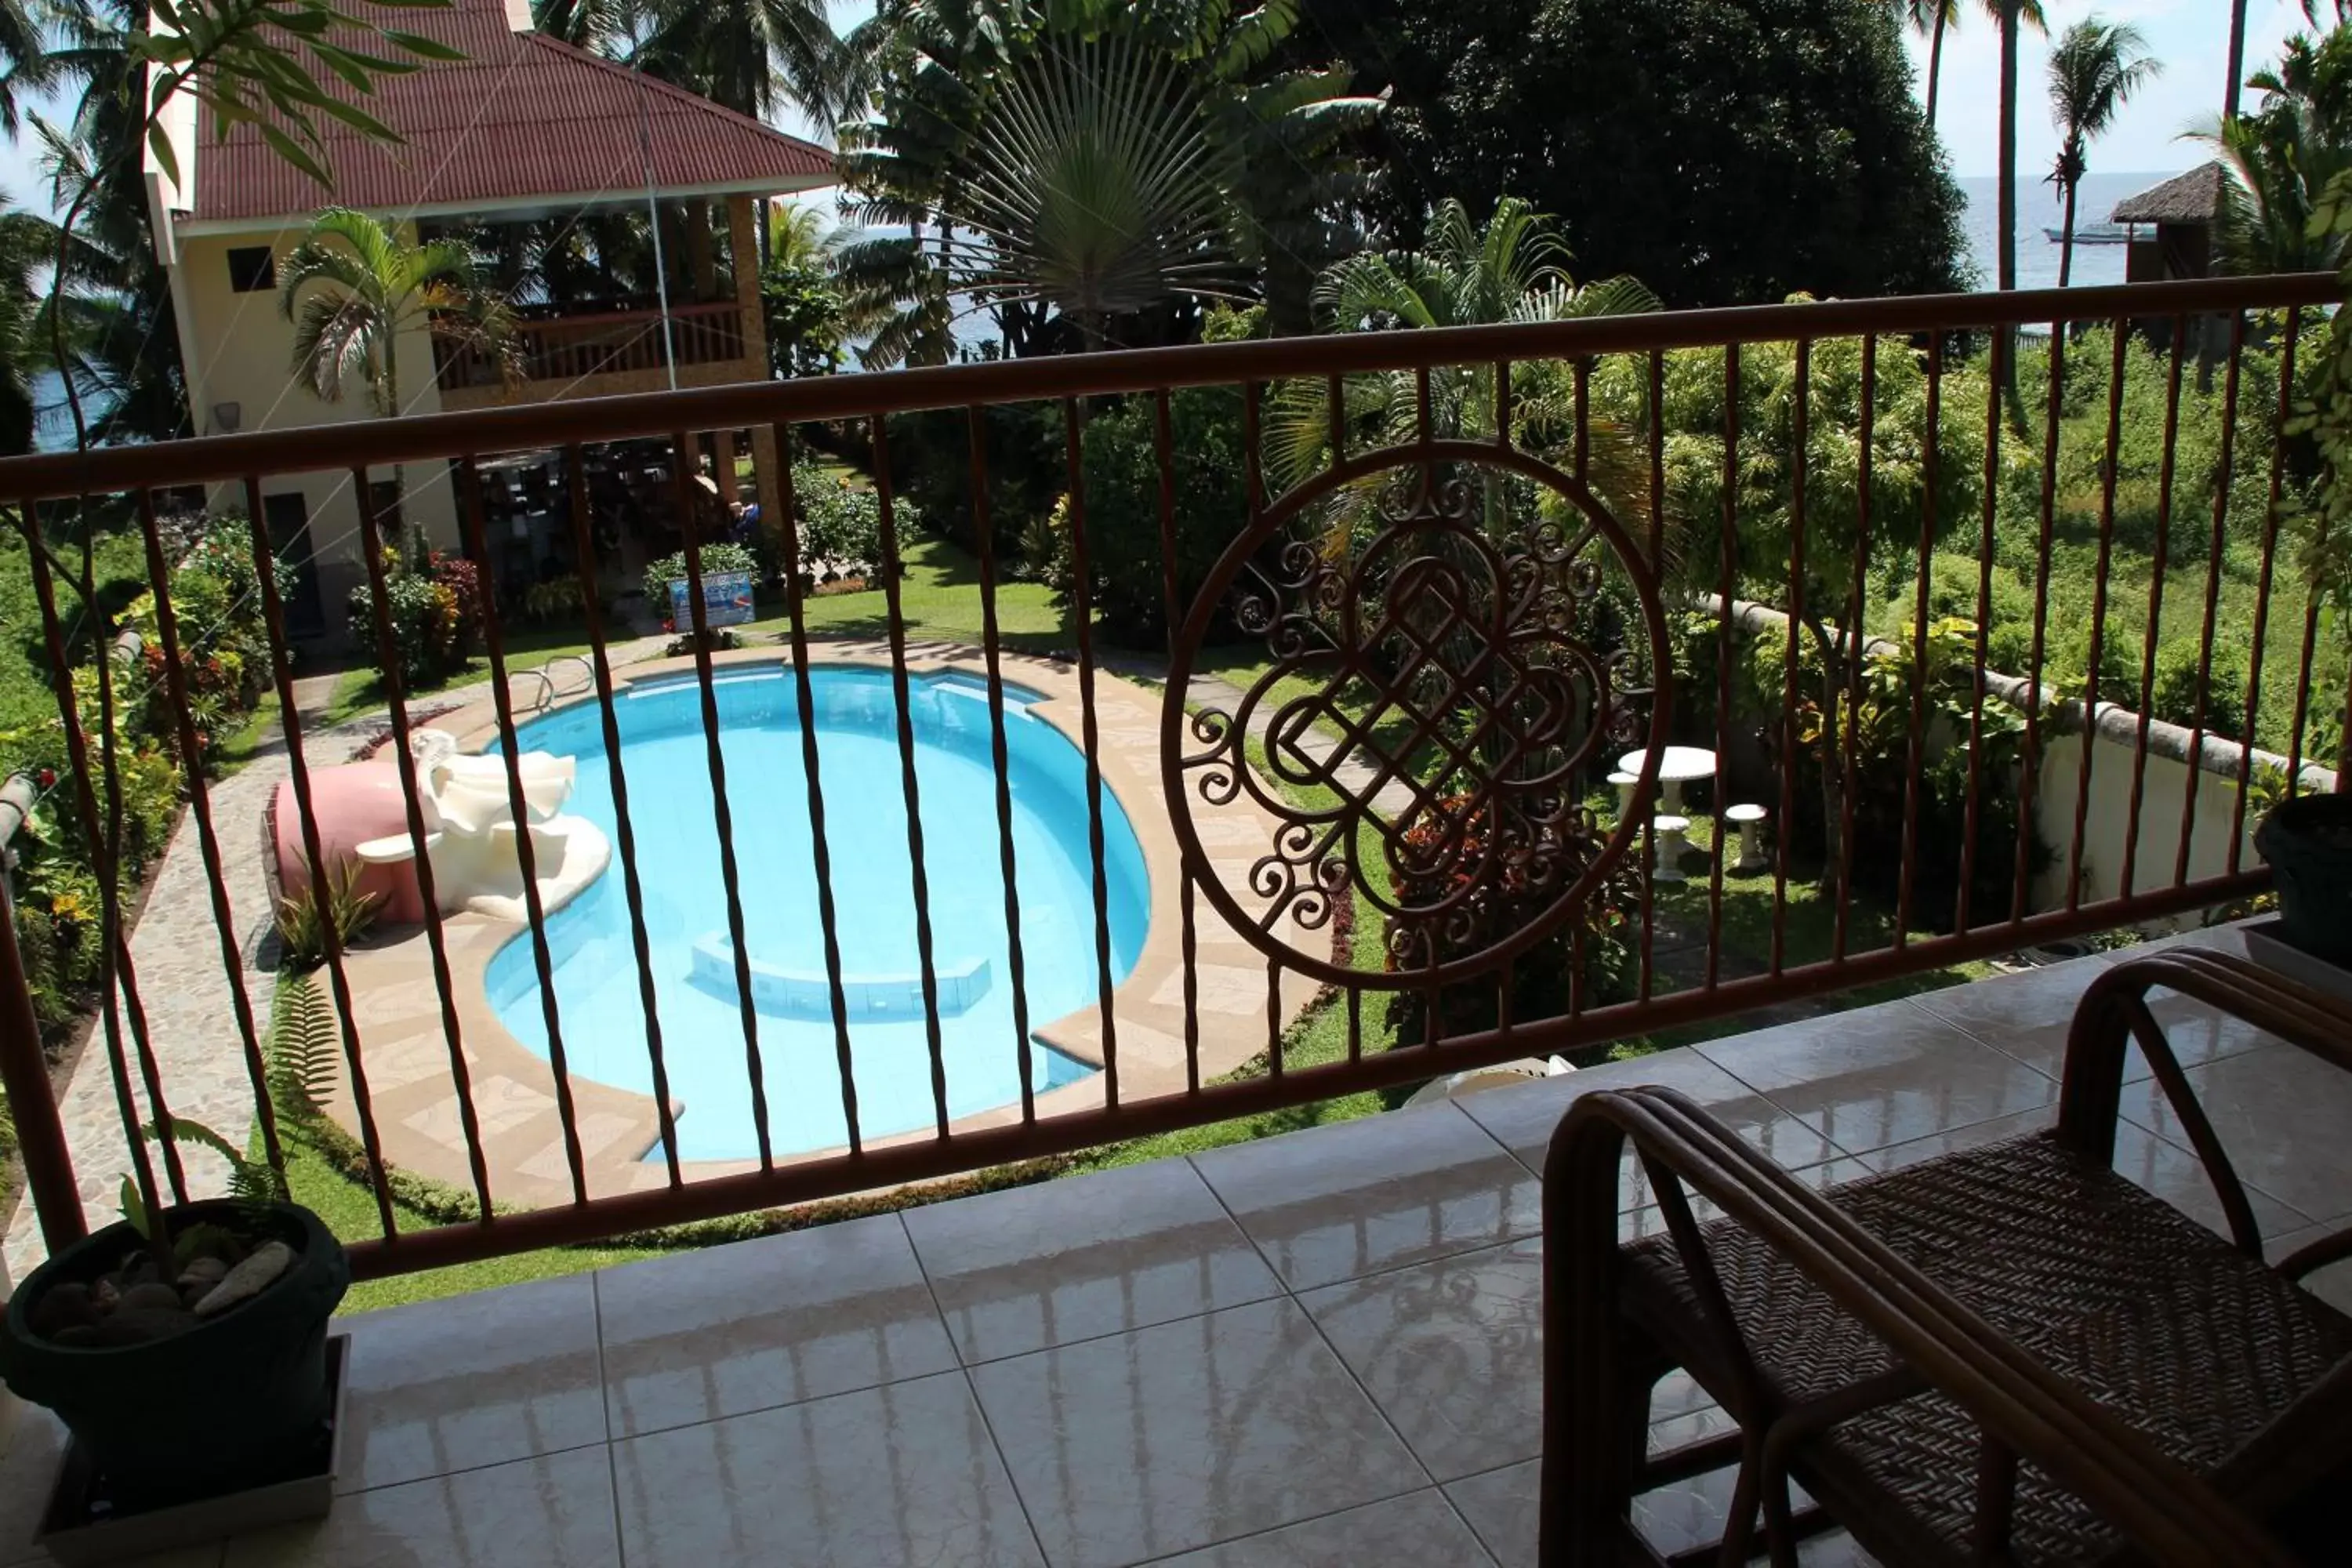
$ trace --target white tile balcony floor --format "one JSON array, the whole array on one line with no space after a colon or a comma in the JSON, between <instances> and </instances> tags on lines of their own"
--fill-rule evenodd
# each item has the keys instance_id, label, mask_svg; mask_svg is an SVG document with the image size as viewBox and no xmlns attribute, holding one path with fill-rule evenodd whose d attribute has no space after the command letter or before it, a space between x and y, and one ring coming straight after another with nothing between
<instances>
[{"instance_id":1,"label":"white tile balcony floor","mask_svg":"<svg viewBox=\"0 0 2352 1568\"><path fill-rule=\"evenodd\" d=\"M2035 1125L2053 1115L2064 1022L2095 958L1439 1105L1208 1153L514 1289L355 1317L345 1489L331 1519L155 1561L165 1568L730 1568L782 1564L1381 1565L1531 1564L1539 1402L1539 1202L1533 1165L1568 1100L1611 1083L1669 1081L1712 1107L1779 1160L1830 1181ZM2160 1009L2273 1237L2283 1246L2352 1215L2352 1083L2286 1046L2173 1000ZM2200 1218L2219 1212L2165 1113L2127 1089L2124 1171ZM32 1414L0 1473L0 1565L42 1561L26 1542L57 1449L54 1426ZM1717 1476L1643 1500L1643 1526L1670 1551L1715 1534L1728 1479ZM1653 1410L1662 1442L1683 1442L1722 1419L1673 1379ZM1849 1543L1830 1536L1807 1544L1809 1564L1858 1561ZM2315 1288L2352 1310L2352 1264ZM1629 1179L1629 1225L1655 1217Z\"/></svg>"}]
</instances>

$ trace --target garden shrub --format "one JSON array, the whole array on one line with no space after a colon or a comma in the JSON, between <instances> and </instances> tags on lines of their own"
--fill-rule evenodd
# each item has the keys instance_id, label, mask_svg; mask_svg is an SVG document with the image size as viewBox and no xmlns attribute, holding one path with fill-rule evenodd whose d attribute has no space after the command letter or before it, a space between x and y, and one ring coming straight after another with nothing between
<instances>
[{"instance_id":1,"label":"garden shrub","mask_svg":"<svg viewBox=\"0 0 2352 1568\"><path fill-rule=\"evenodd\" d=\"M1154 402L1139 396L1091 416L1083 436L1087 542L1092 601L1102 635L1114 643L1138 647L1164 648L1168 637L1160 517L1160 478ZM1189 605L1226 546L1248 527L1242 397L1230 387L1180 388L1169 397L1174 472L1175 553L1180 603Z\"/></svg>"},{"instance_id":2,"label":"garden shrub","mask_svg":"<svg viewBox=\"0 0 2352 1568\"><path fill-rule=\"evenodd\" d=\"M523 594L523 613L526 618L536 623L572 620L584 615L585 601L579 579L573 576L560 576L530 585Z\"/></svg>"},{"instance_id":3,"label":"garden shrub","mask_svg":"<svg viewBox=\"0 0 2352 1568\"><path fill-rule=\"evenodd\" d=\"M1569 921L1520 953L1507 969L1513 1018L1553 1017L1568 1013L1572 998L1590 1008L1630 998L1636 967L1633 945L1639 888L1628 871L1605 880ZM1466 956L1523 929L1548 910L1560 890L1554 882L1533 887L1523 870L1509 872L1462 905L1438 938L1444 958ZM1492 1029L1500 1020L1498 976L1488 974L1444 988L1436 1000L1440 1016L1437 1039ZM1385 1004L1397 1050L1431 1043L1430 1000L1423 990L1391 993ZM1488 819L1487 807L1472 805L1468 795L1455 795L1441 803L1441 814L1471 813L1462 854L1474 861ZM1402 860L1434 860L1439 839L1450 824L1433 816L1422 820L1404 836L1412 852ZM1399 900L1424 906L1446 893L1433 878L1406 878L1395 889ZM1407 1100L1420 1086L1411 1082L1381 1091L1391 1110ZM1449 870L1446 878L1458 885L1464 879Z\"/></svg>"},{"instance_id":4,"label":"garden shrub","mask_svg":"<svg viewBox=\"0 0 2352 1568\"><path fill-rule=\"evenodd\" d=\"M929 527L969 550L977 550L976 521L972 509L971 431L967 413L960 408L895 414L886 421L889 470L901 541L910 536L909 515L919 514ZM1025 522L1045 513L1067 485L1062 410L1054 404L1024 403L989 406L981 416L987 472L987 504L992 536L1000 541L1016 537Z\"/></svg>"},{"instance_id":5,"label":"garden shrub","mask_svg":"<svg viewBox=\"0 0 2352 1568\"><path fill-rule=\"evenodd\" d=\"M281 900L274 923L281 944L281 964L297 974L316 968L327 959L326 933L331 926L340 947L347 947L373 925L381 900L359 886L361 868L354 863L344 863L322 878L313 875L306 888Z\"/></svg>"},{"instance_id":6,"label":"garden shrub","mask_svg":"<svg viewBox=\"0 0 2352 1568\"><path fill-rule=\"evenodd\" d=\"M798 568L806 585L845 578L873 578L881 571L882 552L879 498L870 489L856 488L810 463L794 467L792 490L800 513ZM896 507L894 520L902 539L910 531L908 508Z\"/></svg>"},{"instance_id":7,"label":"garden shrub","mask_svg":"<svg viewBox=\"0 0 2352 1568\"><path fill-rule=\"evenodd\" d=\"M440 683L465 667L478 637L481 622L481 596L478 580L471 562L439 552L430 552L422 567L410 566L393 548L383 552L387 605L394 650L399 658L404 686L412 690ZM354 584L348 600L352 632L382 678L385 667L373 617L373 599L370 584Z\"/></svg>"},{"instance_id":8,"label":"garden shrub","mask_svg":"<svg viewBox=\"0 0 2352 1568\"><path fill-rule=\"evenodd\" d=\"M2158 647L2149 707L2152 716L2186 728L2200 724L2200 696L2203 699L2202 726L2207 732L2228 738L2242 735L2246 717L2245 659L2242 649L2234 656L2217 644L2210 671L2201 657L2200 640L2185 637Z\"/></svg>"},{"instance_id":9,"label":"garden shrub","mask_svg":"<svg viewBox=\"0 0 2352 1568\"><path fill-rule=\"evenodd\" d=\"M181 657L181 675L200 750L236 725L269 686L272 667L264 605L251 559L248 526L240 516L204 519L170 573L169 591ZM123 607L120 624L142 638L141 668L125 689L138 708L137 725L184 766L191 760L178 756L180 739L172 703L154 595L143 592ZM275 562L275 585L281 595L293 591L293 568Z\"/></svg>"},{"instance_id":10,"label":"garden shrub","mask_svg":"<svg viewBox=\"0 0 2352 1568\"><path fill-rule=\"evenodd\" d=\"M1818 679L1818 654L1811 638L1800 639L1801 678L1790 842L1817 864L1827 842L1822 769L1844 766L1844 734L1850 725L1854 734L1854 836L1850 852L1855 888L1891 906L1899 894L1906 812L1914 686L1923 685L1927 717L1917 819L1911 859L1916 927L1945 930L1955 914L1963 866L1971 727L1983 736L1975 858L1969 867L1971 920L1994 908L2007 913L2014 887L2018 836L2032 830L2021 817L2015 779L2025 755L2023 714L1996 698L1986 698L1979 717L1974 703L1975 626L1960 616L1947 616L1929 624L1924 668L1915 660L1913 630L1895 627L1883 634L1889 646L1865 660L1860 705L1845 707L1835 753L1826 753L1826 731L1810 692ZM1784 638L1748 638L1748 684L1735 683L1735 708L1759 733L1769 754L1778 755L1783 741L1779 711L1787 649ZM2028 875L2047 858L2038 837L2027 845Z\"/></svg>"}]
</instances>

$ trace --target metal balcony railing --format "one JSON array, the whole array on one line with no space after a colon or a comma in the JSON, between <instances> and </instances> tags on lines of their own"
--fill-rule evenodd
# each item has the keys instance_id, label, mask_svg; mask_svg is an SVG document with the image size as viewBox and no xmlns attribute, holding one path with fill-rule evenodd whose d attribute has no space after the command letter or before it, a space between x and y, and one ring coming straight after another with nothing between
<instances>
[{"instance_id":1,"label":"metal balcony railing","mask_svg":"<svg viewBox=\"0 0 2352 1568\"><path fill-rule=\"evenodd\" d=\"M508 450L561 449L593 668L579 733L612 760L612 887L629 920L604 962L636 971L652 1121L637 1180L602 1182L587 1098L604 1091L565 1048L601 1021L559 1015L563 918L541 909L531 835L522 834L522 943L538 980L562 1158L532 1184L507 1173L468 1064L494 1033L439 911L403 693L389 696L421 893L432 1072L445 1076L478 1219L414 1230L394 1225L386 1036L359 955L325 943L341 1077L332 1104L362 1148L384 1232L352 1248L368 1276L925 1180L1657 1031L2261 895L2269 882L2248 836L2266 797L2338 785L2345 669L2294 568L2289 508L2308 460L2280 430L2296 392L2298 341L2336 297L2332 279L2295 277L1812 304L1210 345L772 383L19 458L0 464L0 501L47 526L110 512L154 535L156 492L206 484L257 519L265 479L347 471L366 560L380 558L370 470L446 462L457 472L462 549L488 571L477 462ZM693 1041L658 1028L651 882L634 826L682 804L645 798L627 769L633 684L609 660L586 451L599 444L768 428L789 455L817 424L863 441L882 521L872 700L897 761L908 842L886 847L827 837L853 784L809 721L784 771L747 774L720 739L738 671L699 638L690 668L721 889L696 963L735 1008L757 1142L730 1163L683 1155L667 1068ZM1045 694L1077 757L1057 810L1086 849L1061 908L1023 911L1009 731L1038 700L996 632L1016 520L991 516L991 408L1037 405L1060 420L1070 633ZM893 416L961 410L980 636L968 650L911 646L899 574L910 542L893 475ZM83 1186L32 1041L23 973L8 966L1 1055L32 1191L52 1245L81 1231ZM805 827L814 899L793 913L823 962L768 964L736 850L753 813ZM184 1179L134 1128L170 1103L126 962L113 977L125 1005L106 1032L125 1170L167 1201ZM1734 865L1727 826L1701 870L1676 864L1669 745L1714 754L1717 811L1750 797L1777 830L1753 875ZM980 985L1009 987L1020 1093L981 1115L951 1102L941 1035ZM997 844L1006 922L982 973L971 931L940 931L924 840L948 830ZM931 1113L912 1131L860 1121L870 1013L899 1003L923 1034ZM1118 415L1148 431L1148 569L1105 556L1111 475L1089 461L1087 426ZM1202 518L1188 487L1210 450L1179 448L1171 410L1185 388L1227 389L1244 478L1233 515ZM838 907L861 879L908 876L918 959L897 982L877 977ZM1156 603L1167 632L1143 688L1121 685L1094 615L1109 572ZM272 575L260 573L300 844L313 867L324 857L314 787ZM941 803L916 765L943 682L967 690L962 744L993 784ZM1167 979L1138 999L1110 891L1127 824L1150 871L1143 947ZM776 646L788 716L820 714L801 574L784 571ZM487 604L488 717L513 816L527 815L502 626ZM1028 975L1044 933L1085 955L1086 998L1066 1019L1031 1016ZM813 1084L841 1100L838 1147L779 1148L769 1110ZM218 920L254 931L269 911L230 908L215 820L200 769L185 781ZM259 1146L278 1151L260 1023L219 1021L250 1080ZM823 1027L822 1048L778 1060L777 996ZM104 781L80 747L56 808L96 814ZM161 553L153 552L169 707L185 715ZM1236 634L1261 648L1235 694L1212 646ZM1034 1045L1047 1036L1093 1071L1058 1085ZM690 622L706 630L702 547L688 534ZM787 502L774 546L796 563L801 507ZM1343 1044L1295 1060L1304 1017ZM60 609L43 583L48 649L63 659ZM1108 764L1117 746L1147 749L1143 771Z\"/></svg>"}]
</instances>

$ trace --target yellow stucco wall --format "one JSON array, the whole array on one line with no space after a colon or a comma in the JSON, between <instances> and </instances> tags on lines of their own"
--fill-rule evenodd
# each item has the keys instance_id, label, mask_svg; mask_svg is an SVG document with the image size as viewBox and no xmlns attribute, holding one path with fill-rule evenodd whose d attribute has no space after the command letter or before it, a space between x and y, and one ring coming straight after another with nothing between
<instances>
[{"instance_id":1,"label":"yellow stucco wall","mask_svg":"<svg viewBox=\"0 0 2352 1568\"><path fill-rule=\"evenodd\" d=\"M339 402L324 402L291 375L294 326L280 314L276 290L239 293L231 287L228 251L267 242L280 260L299 242L300 230L289 229L272 236L183 237L181 266L189 321L183 340L189 350L191 412L201 434L223 433L227 427L218 416L223 404L237 405L236 429L245 431L319 426L378 417L364 391L352 384ZM331 469L310 474L265 477L264 498L299 489L305 496L329 628L340 628L345 593L364 573L359 541L360 517L350 472ZM412 465L404 478L408 520L421 524L435 545L457 548L457 526L447 468ZM405 412L439 413L430 343L422 331L404 332L397 351L400 394ZM225 487L212 497L215 509L245 510L243 487ZM394 476L385 468L370 477L383 481ZM413 225L402 238L415 242Z\"/></svg>"}]
</instances>

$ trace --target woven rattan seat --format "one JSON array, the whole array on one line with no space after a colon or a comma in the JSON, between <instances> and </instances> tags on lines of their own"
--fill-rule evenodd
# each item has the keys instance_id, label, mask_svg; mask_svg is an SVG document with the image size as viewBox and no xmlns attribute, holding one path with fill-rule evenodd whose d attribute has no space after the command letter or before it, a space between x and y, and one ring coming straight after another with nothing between
<instances>
[{"instance_id":1,"label":"woven rattan seat","mask_svg":"<svg viewBox=\"0 0 2352 1568\"><path fill-rule=\"evenodd\" d=\"M1820 1192L1794 1180L1698 1104L1662 1086L1601 1091L1577 1100L1554 1137L1545 1167L1546 1394L1541 1560L1546 1568L1661 1562L1632 1525L1634 1497L1714 1469L1737 1467L1722 1557L1769 1550L1777 1568L1796 1568L1798 1538L1811 1522L1835 1522L1890 1565L2346 1563L2344 1510L2352 1504L2352 1321L2294 1281L2352 1253L2352 1230L2309 1242L2275 1268L2267 1263L2250 1200L2147 999L2168 989L2352 1072L2352 1007L2233 957L2192 949L2133 959L2104 970L2086 985L2070 1034L2058 1118L2052 1130L1954 1152ZM2135 1041L2217 1195L2230 1235L2210 1231L2112 1170L2126 1047ZM1685 1368L1738 1427L1663 1454L1648 1449L1652 1386ZM1665 1222L1664 1233L1623 1241L1618 1211L1628 1154L1641 1163Z\"/></svg>"},{"instance_id":2,"label":"woven rattan seat","mask_svg":"<svg viewBox=\"0 0 2352 1568\"><path fill-rule=\"evenodd\" d=\"M2194 1470L2213 1470L2352 1351L2352 1321L2201 1226L2044 1131L1951 1154L1833 1189L1830 1200L1956 1297ZM1923 1394L1838 1424L1807 1450L1806 1468L1825 1492L1880 1489L1904 1500L1917 1532L1900 1562L1969 1561L1978 1425L1948 1399ZM1816 1398L1893 1363L1884 1342L1830 1299L1783 1255L1731 1220L1702 1227L1727 1298L1776 1397L1790 1404ZM1730 1382L1708 1335L1675 1332L1704 1321L1689 1274L1670 1238L1654 1236L1625 1248L1628 1315L1659 1326L1666 1352L1717 1388ZM2095 1562L2119 1541L2082 1500L2030 1464L2021 1473L2012 1551L2021 1564Z\"/></svg>"}]
</instances>

